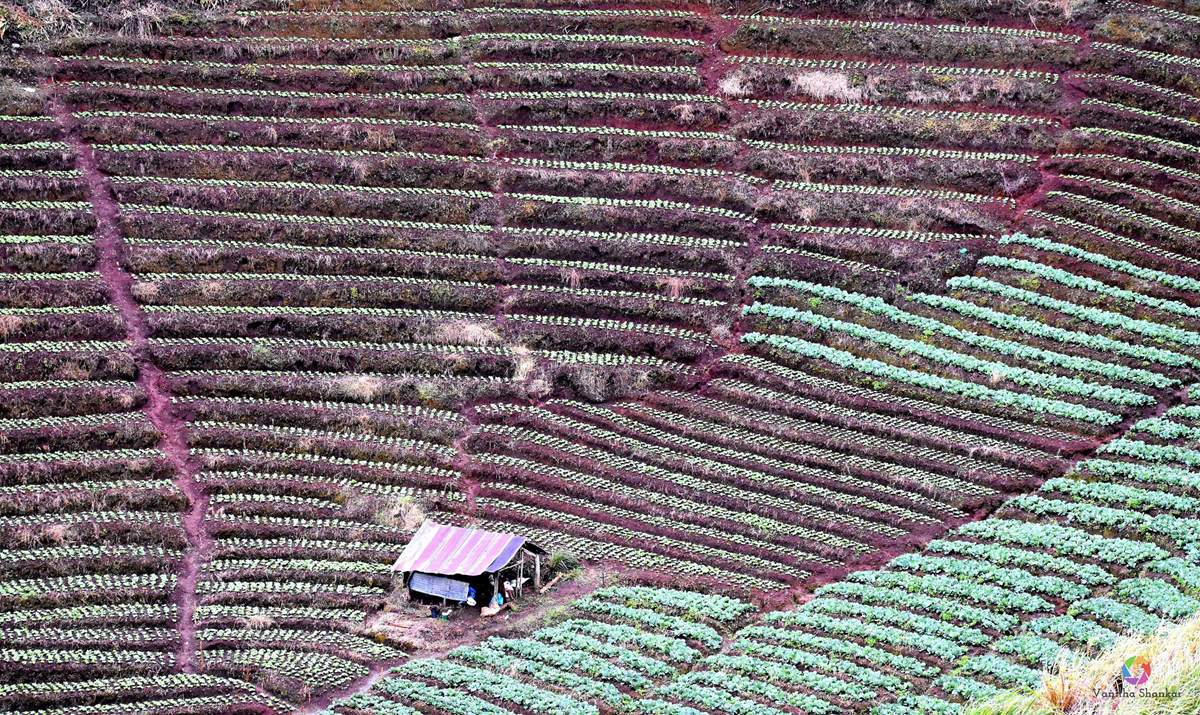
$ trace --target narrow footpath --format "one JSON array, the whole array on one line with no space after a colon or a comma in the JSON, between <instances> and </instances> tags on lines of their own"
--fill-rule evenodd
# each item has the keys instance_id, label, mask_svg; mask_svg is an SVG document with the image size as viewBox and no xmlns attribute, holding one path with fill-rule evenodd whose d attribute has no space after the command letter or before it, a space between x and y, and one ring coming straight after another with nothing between
<instances>
[{"instance_id":1,"label":"narrow footpath","mask_svg":"<svg viewBox=\"0 0 1200 715\"><path fill-rule=\"evenodd\" d=\"M145 414L162 436L158 446L174 470L174 482L187 499L188 507L181 517L187 543L178 575L173 601L178 606L180 643L176 658L176 670L187 673L196 673L197 649L195 630L196 582L200 566L211 552L212 542L204 521L209 499L196 481L196 469L189 456L186 423L174 413L164 373L151 359L146 318L132 293L133 277L124 267L121 259L125 249L118 222L119 209L110 184L98 167L93 148L83 140L78 123L50 83L42 87L48 94L48 108L63 136L75 155L76 167L83 177L96 221L95 244L97 251L97 269L124 326L128 345L138 370L137 382L147 396Z\"/></svg>"}]
</instances>

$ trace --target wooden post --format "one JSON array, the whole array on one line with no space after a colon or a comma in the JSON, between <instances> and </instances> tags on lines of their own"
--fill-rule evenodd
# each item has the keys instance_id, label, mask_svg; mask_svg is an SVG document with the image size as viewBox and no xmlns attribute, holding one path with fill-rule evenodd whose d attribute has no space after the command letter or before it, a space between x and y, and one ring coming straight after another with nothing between
<instances>
[{"instance_id":1,"label":"wooden post","mask_svg":"<svg viewBox=\"0 0 1200 715\"><path fill-rule=\"evenodd\" d=\"M541 576L540 555L535 553L534 556L534 584L535 588L541 588Z\"/></svg>"},{"instance_id":2,"label":"wooden post","mask_svg":"<svg viewBox=\"0 0 1200 715\"><path fill-rule=\"evenodd\" d=\"M563 573L559 573L552 578L549 582L538 591L540 593L544 593L549 590L560 580L561 580L564 574Z\"/></svg>"}]
</instances>

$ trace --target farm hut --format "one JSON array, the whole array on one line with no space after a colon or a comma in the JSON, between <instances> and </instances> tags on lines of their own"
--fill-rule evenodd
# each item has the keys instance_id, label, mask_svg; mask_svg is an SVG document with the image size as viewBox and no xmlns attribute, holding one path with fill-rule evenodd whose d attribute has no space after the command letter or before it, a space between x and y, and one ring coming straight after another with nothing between
<instances>
[{"instance_id":1,"label":"farm hut","mask_svg":"<svg viewBox=\"0 0 1200 715\"><path fill-rule=\"evenodd\" d=\"M394 564L393 571L400 573L411 599L420 601L465 602L471 595L485 613L498 611L506 601L521 595L525 583L531 579L535 588L541 587L542 557L548 553L519 535L443 525L426 520Z\"/></svg>"}]
</instances>

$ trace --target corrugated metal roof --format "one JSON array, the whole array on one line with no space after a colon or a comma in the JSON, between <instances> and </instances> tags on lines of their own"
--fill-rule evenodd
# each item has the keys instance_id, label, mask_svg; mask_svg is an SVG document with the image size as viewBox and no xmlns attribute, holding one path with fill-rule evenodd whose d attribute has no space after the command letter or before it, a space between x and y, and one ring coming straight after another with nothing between
<instances>
[{"instance_id":1,"label":"corrugated metal roof","mask_svg":"<svg viewBox=\"0 0 1200 715\"><path fill-rule=\"evenodd\" d=\"M482 573L496 571L508 564L517 552L525 543L525 538L514 534L500 533L438 524L426 520L393 566L393 570L402 572L415 571L432 574L477 576Z\"/></svg>"}]
</instances>

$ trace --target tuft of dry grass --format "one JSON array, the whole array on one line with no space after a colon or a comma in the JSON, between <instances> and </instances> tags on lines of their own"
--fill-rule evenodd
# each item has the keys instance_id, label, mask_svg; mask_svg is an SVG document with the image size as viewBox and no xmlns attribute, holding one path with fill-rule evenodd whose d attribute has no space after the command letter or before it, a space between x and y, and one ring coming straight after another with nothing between
<instances>
[{"instance_id":1,"label":"tuft of dry grass","mask_svg":"<svg viewBox=\"0 0 1200 715\"><path fill-rule=\"evenodd\" d=\"M732 97L741 97L746 95L750 92L744 83L744 77L740 72L736 72L722 78L718 85L721 92Z\"/></svg>"},{"instance_id":2,"label":"tuft of dry grass","mask_svg":"<svg viewBox=\"0 0 1200 715\"><path fill-rule=\"evenodd\" d=\"M23 0L13 3L0 3L0 39L8 40L17 35L25 41L38 42L77 34L88 25L88 17L70 3L60 0Z\"/></svg>"},{"instance_id":3,"label":"tuft of dry grass","mask_svg":"<svg viewBox=\"0 0 1200 715\"><path fill-rule=\"evenodd\" d=\"M1057 672L1043 675L1041 693L1043 698L1050 707L1056 711L1066 712L1075 707L1079 700L1079 683L1072 675L1072 671L1068 669L1061 669Z\"/></svg>"},{"instance_id":4,"label":"tuft of dry grass","mask_svg":"<svg viewBox=\"0 0 1200 715\"><path fill-rule=\"evenodd\" d=\"M824 100L835 100L843 102L862 102L866 97L864 89L851 84L850 78L846 73L819 70L792 73L789 78L794 87L815 99Z\"/></svg>"},{"instance_id":5,"label":"tuft of dry grass","mask_svg":"<svg viewBox=\"0 0 1200 715\"><path fill-rule=\"evenodd\" d=\"M273 626L275 622L272 618L264 614L254 614L241 620L243 626L247 629L254 630L260 630L269 628Z\"/></svg>"},{"instance_id":6,"label":"tuft of dry grass","mask_svg":"<svg viewBox=\"0 0 1200 715\"><path fill-rule=\"evenodd\" d=\"M66 543L72 539L73 533L70 526L62 524L52 524L45 527L43 531L43 538L46 542L59 545Z\"/></svg>"},{"instance_id":7,"label":"tuft of dry grass","mask_svg":"<svg viewBox=\"0 0 1200 715\"><path fill-rule=\"evenodd\" d=\"M516 362L512 379L517 382L522 382L532 375L537 364L537 360L530 349L524 346L513 346L512 351L516 358Z\"/></svg>"},{"instance_id":8,"label":"tuft of dry grass","mask_svg":"<svg viewBox=\"0 0 1200 715\"><path fill-rule=\"evenodd\" d=\"M338 394L362 402L368 402L374 399L382 387L382 381L376 377L364 375L347 375L336 378L335 384Z\"/></svg>"},{"instance_id":9,"label":"tuft of dry grass","mask_svg":"<svg viewBox=\"0 0 1200 715\"><path fill-rule=\"evenodd\" d=\"M5 338L18 332L23 327L25 320L22 316L14 315L0 316L0 338Z\"/></svg>"},{"instance_id":10,"label":"tuft of dry grass","mask_svg":"<svg viewBox=\"0 0 1200 715\"><path fill-rule=\"evenodd\" d=\"M433 337L436 342L451 344L461 344L477 346L484 346L496 344L501 340L500 335L490 326L476 321L460 320L455 320L437 326L433 333Z\"/></svg>"},{"instance_id":11,"label":"tuft of dry grass","mask_svg":"<svg viewBox=\"0 0 1200 715\"><path fill-rule=\"evenodd\" d=\"M1032 691L1007 691L986 700L970 704L963 715L1195 715L1200 712L1200 614L1151 636L1129 636L1121 639L1110 648L1090 657L1066 656L1050 671L1044 673L1040 687ZM1125 661L1140 656L1148 658L1151 664L1150 680L1142 686L1125 685L1121 675Z\"/></svg>"},{"instance_id":12,"label":"tuft of dry grass","mask_svg":"<svg viewBox=\"0 0 1200 715\"><path fill-rule=\"evenodd\" d=\"M173 20L199 15L210 16L220 12L227 0L89 0L16 0L9 2L0 2L0 40L18 36L26 42L37 43L53 41L102 29L125 35L144 37L159 32Z\"/></svg>"}]
</instances>

